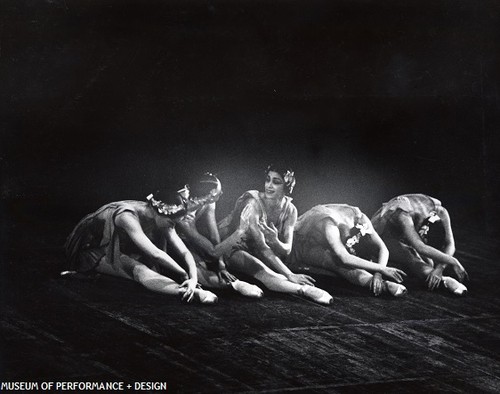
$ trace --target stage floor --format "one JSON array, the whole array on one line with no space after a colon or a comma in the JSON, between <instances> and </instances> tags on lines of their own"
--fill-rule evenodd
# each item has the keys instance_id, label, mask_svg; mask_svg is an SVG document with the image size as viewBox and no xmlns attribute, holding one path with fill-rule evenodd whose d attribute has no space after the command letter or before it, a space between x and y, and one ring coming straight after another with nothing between
<instances>
[{"instance_id":1,"label":"stage floor","mask_svg":"<svg viewBox=\"0 0 500 394\"><path fill-rule=\"evenodd\" d=\"M185 305L178 300L149 292L132 282L105 277L85 281L59 278L57 274L63 261L61 245L64 240L58 227L49 227L23 245L9 243L2 263L1 360L1 381L116 382L167 382L169 392L250 392L386 393L439 392L461 393L500 392L500 270L498 240L457 230L457 255L470 274L469 293L465 298L454 297L442 291L430 293L413 281L406 282L410 293L404 299L376 298L365 291L334 279L319 276L318 284L334 295L334 304L328 307L315 304L299 297L267 292L262 300L247 299L227 291L218 291L219 303L213 306Z\"/></svg>"}]
</instances>

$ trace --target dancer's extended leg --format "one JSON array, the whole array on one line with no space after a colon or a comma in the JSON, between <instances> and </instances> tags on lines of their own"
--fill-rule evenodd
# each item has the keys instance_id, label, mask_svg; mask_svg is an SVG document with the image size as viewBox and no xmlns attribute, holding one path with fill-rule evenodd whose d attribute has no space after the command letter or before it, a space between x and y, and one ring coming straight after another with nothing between
<instances>
[{"instance_id":1,"label":"dancer's extended leg","mask_svg":"<svg viewBox=\"0 0 500 394\"><path fill-rule=\"evenodd\" d=\"M126 255L121 255L119 263L114 266L108 263L104 257L97 268L98 272L133 280L139 283L149 290L169 295L180 296L186 291L177 282L170 278L160 274L142 263ZM217 302L217 296L211 292L201 289L195 289L194 299L202 303L213 303Z\"/></svg>"},{"instance_id":2,"label":"dancer's extended leg","mask_svg":"<svg viewBox=\"0 0 500 394\"><path fill-rule=\"evenodd\" d=\"M315 287L307 285L301 285L291 282L283 275L276 273L255 257L244 251L238 251L233 254L229 260L229 267L235 270L242 272L255 278L261 282L269 289L278 292L297 294L302 295L322 304L330 304L333 298L325 291Z\"/></svg>"}]
</instances>

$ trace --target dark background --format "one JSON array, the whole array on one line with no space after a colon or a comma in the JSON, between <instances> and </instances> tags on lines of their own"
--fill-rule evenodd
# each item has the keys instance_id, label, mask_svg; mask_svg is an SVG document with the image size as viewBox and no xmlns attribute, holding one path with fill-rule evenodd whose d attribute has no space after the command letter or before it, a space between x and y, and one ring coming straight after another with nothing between
<instances>
[{"instance_id":1,"label":"dark background","mask_svg":"<svg viewBox=\"0 0 500 394\"><path fill-rule=\"evenodd\" d=\"M496 393L500 392L499 207L500 129L500 1L474 0L353 0L177 1L157 0L0 0L0 379L30 381L168 381L170 392L266 392L385 393L417 392ZM219 218L230 211L236 198L245 190L262 187L267 163L284 160L295 168L298 180L294 201L301 213L317 203L342 202L357 205L370 216L386 200L401 193L422 192L441 199L451 214L457 240L457 256L470 274L469 296L457 299L441 289L431 293L409 278L406 298L373 297L370 292L334 278L317 277L317 285L333 294L334 304L326 308L297 296L266 291L264 300L251 300L229 291L218 291L218 305L181 305L179 300L149 292L136 283L106 276L80 281L58 276L65 261L62 248L66 236L83 215L112 200L141 199L159 187L179 187L187 176L209 170L220 175L225 192L217 207Z\"/></svg>"},{"instance_id":2,"label":"dark background","mask_svg":"<svg viewBox=\"0 0 500 394\"><path fill-rule=\"evenodd\" d=\"M6 244L23 239L24 229L39 229L36 240L44 239L44 230L61 223L61 237L66 234L81 216L112 200L141 199L158 187L177 186L187 175L209 170L220 175L225 193L219 205L219 217L229 212L236 199L244 190L263 187L263 170L269 162L285 160L295 168L298 181L294 200L301 214L316 203L343 202L356 205L371 216L381 203L401 193L421 192L439 198L450 211L455 224L498 235L500 212L497 184L499 161L500 2L494 1L361 1L192 1L55 0L1 2L0 107L3 223L2 232Z\"/></svg>"}]
</instances>

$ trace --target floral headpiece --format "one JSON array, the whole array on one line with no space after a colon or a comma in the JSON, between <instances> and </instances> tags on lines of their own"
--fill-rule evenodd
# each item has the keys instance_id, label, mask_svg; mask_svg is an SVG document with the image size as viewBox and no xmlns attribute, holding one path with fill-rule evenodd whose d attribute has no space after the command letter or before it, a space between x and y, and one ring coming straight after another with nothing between
<instances>
[{"instance_id":1,"label":"floral headpiece","mask_svg":"<svg viewBox=\"0 0 500 394\"><path fill-rule=\"evenodd\" d=\"M440 221L440 217L438 215L435 211L432 211L428 217L427 217L418 231L418 233L421 239L426 243L427 243L427 236L430 229L430 226L434 223L438 221Z\"/></svg>"},{"instance_id":2,"label":"floral headpiece","mask_svg":"<svg viewBox=\"0 0 500 394\"><path fill-rule=\"evenodd\" d=\"M195 211L204 205L209 204L218 200L222 193L221 183L217 177L213 176L215 185L215 188L210 191L207 195L200 197L191 197L190 192L189 185L186 185L181 189L176 192L180 201L180 204L166 204L160 200L156 200L153 194L148 195L146 198L150 204L160 215L172 218L181 217L185 215L189 212Z\"/></svg>"},{"instance_id":3,"label":"floral headpiece","mask_svg":"<svg viewBox=\"0 0 500 394\"><path fill-rule=\"evenodd\" d=\"M354 228L352 230L353 234L354 233L351 237L346 240L346 248L349 252L351 254L356 255L356 250L355 252L354 246L359 243L362 237L368 234L372 234L372 230L371 229L367 223L362 224L360 223L356 223Z\"/></svg>"},{"instance_id":4,"label":"floral headpiece","mask_svg":"<svg viewBox=\"0 0 500 394\"><path fill-rule=\"evenodd\" d=\"M294 171L287 170L285 174L282 175L283 177L284 182L289 194L291 194L292 193L296 183L296 179L294 173Z\"/></svg>"}]
</instances>

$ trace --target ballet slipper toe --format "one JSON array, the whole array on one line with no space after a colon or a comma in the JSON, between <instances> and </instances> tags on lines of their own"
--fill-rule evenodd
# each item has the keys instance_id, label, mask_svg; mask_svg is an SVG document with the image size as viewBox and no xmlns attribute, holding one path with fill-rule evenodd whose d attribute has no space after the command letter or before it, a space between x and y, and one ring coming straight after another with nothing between
<instances>
[{"instance_id":1,"label":"ballet slipper toe","mask_svg":"<svg viewBox=\"0 0 500 394\"><path fill-rule=\"evenodd\" d=\"M405 286L398 284L398 288L397 289L393 295L396 297L401 297L407 294L407 288Z\"/></svg>"},{"instance_id":2,"label":"ballet slipper toe","mask_svg":"<svg viewBox=\"0 0 500 394\"><path fill-rule=\"evenodd\" d=\"M444 287L448 290L454 294L458 296L464 296L466 295L468 291L467 287L458 281L453 278L449 277L443 277L442 280Z\"/></svg>"},{"instance_id":3,"label":"ballet slipper toe","mask_svg":"<svg viewBox=\"0 0 500 394\"><path fill-rule=\"evenodd\" d=\"M209 291L201 289L196 289L195 292L195 296L198 302L202 303L203 304L214 304L218 302L218 297L213 293Z\"/></svg>"},{"instance_id":4,"label":"ballet slipper toe","mask_svg":"<svg viewBox=\"0 0 500 394\"><path fill-rule=\"evenodd\" d=\"M258 286L245 282L238 280L232 282L231 285L235 291L243 295L244 296L255 298L259 298L263 297L264 293L263 292Z\"/></svg>"},{"instance_id":5,"label":"ballet slipper toe","mask_svg":"<svg viewBox=\"0 0 500 394\"><path fill-rule=\"evenodd\" d=\"M304 285L299 289L299 294L316 302L325 305L329 305L333 303L333 297L327 292L319 288L308 285Z\"/></svg>"},{"instance_id":6,"label":"ballet slipper toe","mask_svg":"<svg viewBox=\"0 0 500 394\"><path fill-rule=\"evenodd\" d=\"M386 281L385 284L386 291L390 294L395 297L402 297L406 295L407 293L407 288L403 285L388 281Z\"/></svg>"}]
</instances>

